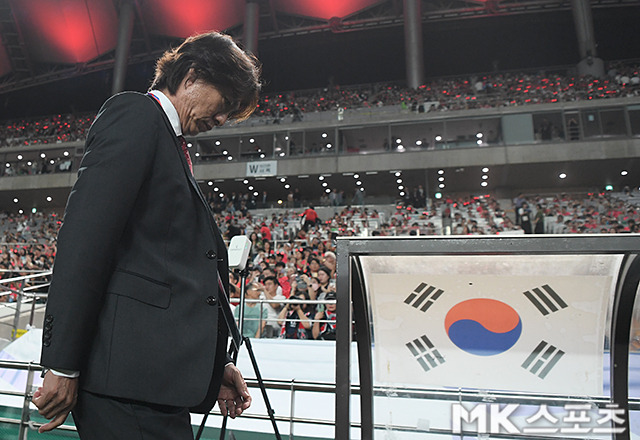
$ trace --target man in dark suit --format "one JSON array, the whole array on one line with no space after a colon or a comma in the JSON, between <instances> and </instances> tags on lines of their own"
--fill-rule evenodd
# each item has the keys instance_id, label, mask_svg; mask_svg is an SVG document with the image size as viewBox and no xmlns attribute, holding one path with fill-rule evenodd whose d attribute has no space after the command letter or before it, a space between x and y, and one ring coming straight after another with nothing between
<instances>
[{"instance_id":1,"label":"man in dark suit","mask_svg":"<svg viewBox=\"0 0 640 440\"><path fill-rule=\"evenodd\" d=\"M252 401L242 376L227 354L228 327L223 314L228 311L228 272L226 248L210 210L194 178L189 153L182 134L194 135L222 125L229 119L243 120L256 108L260 86L258 60L242 51L229 37L215 32L188 38L180 47L166 52L157 63L155 78L148 95L129 92L115 95L103 105L87 136L85 155L66 207L65 219L58 238L58 247L45 318L41 363L46 369L43 386L34 394L33 401L43 416L53 420L39 428L42 433L62 424L71 410L82 439L193 439L188 411L208 412L217 400L222 413L235 417L247 409Z\"/></svg>"}]
</instances>

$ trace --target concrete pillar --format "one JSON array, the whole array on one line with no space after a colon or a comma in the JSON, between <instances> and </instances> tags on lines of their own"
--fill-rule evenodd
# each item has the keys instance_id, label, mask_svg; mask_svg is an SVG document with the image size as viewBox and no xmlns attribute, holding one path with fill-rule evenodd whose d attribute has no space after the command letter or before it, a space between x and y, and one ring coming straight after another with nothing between
<instances>
[{"instance_id":1,"label":"concrete pillar","mask_svg":"<svg viewBox=\"0 0 640 440\"><path fill-rule=\"evenodd\" d=\"M246 0L245 18L243 31L244 49L249 52L257 56L258 44L259 20L260 10L258 0Z\"/></svg>"},{"instance_id":2,"label":"concrete pillar","mask_svg":"<svg viewBox=\"0 0 640 440\"><path fill-rule=\"evenodd\" d=\"M421 4L421 0L403 0L404 6L405 53L407 77L407 85L412 88L416 88L423 84L424 78L424 61L422 35Z\"/></svg>"},{"instance_id":3,"label":"concrete pillar","mask_svg":"<svg viewBox=\"0 0 640 440\"><path fill-rule=\"evenodd\" d=\"M114 70L112 90L112 95L124 90L124 86L127 66L135 16L135 12L133 0L121 0L120 4L118 37L115 56Z\"/></svg>"},{"instance_id":4,"label":"concrete pillar","mask_svg":"<svg viewBox=\"0 0 640 440\"><path fill-rule=\"evenodd\" d=\"M603 60L597 57L597 53L590 2L589 0L571 0L574 21L579 49L580 61L578 64L578 73L584 75L588 74L599 77L604 76L604 64Z\"/></svg>"}]
</instances>

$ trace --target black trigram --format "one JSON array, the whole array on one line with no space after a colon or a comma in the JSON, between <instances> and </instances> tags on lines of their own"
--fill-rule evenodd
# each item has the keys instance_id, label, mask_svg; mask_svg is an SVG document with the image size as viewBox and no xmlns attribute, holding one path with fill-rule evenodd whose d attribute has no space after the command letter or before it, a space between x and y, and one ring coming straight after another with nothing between
<instances>
[{"instance_id":1,"label":"black trigram","mask_svg":"<svg viewBox=\"0 0 640 440\"><path fill-rule=\"evenodd\" d=\"M542 379L544 379L551 370L563 356L565 352L551 345L544 341L541 341L538 345L528 357L521 366L526 370L536 375Z\"/></svg>"},{"instance_id":2,"label":"black trigram","mask_svg":"<svg viewBox=\"0 0 640 440\"><path fill-rule=\"evenodd\" d=\"M408 348L425 371L429 371L432 369L445 362L445 360L439 352L425 335L424 335L406 344L407 348Z\"/></svg>"},{"instance_id":3,"label":"black trigram","mask_svg":"<svg viewBox=\"0 0 640 440\"><path fill-rule=\"evenodd\" d=\"M425 283L420 283L409 296L403 302L409 305L424 312L441 296L444 291L433 286L430 286Z\"/></svg>"},{"instance_id":4,"label":"black trigram","mask_svg":"<svg viewBox=\"0 0 640 440\"><path fill-rule=\"evenodd\" d=\"M544 315L548 315L549 313L556 312L561 309L567 308L568 306L562 299L550 286L545 284L541 287L532 289L523 293L540 312Z\"/></svg>"}]
</instances>

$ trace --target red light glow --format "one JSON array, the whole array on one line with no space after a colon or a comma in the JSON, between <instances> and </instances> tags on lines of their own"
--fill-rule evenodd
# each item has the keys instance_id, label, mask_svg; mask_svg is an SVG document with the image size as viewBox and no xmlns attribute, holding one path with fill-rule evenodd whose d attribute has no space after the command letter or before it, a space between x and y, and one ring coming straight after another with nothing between
<instances>
[{"instance_id":1,"label":"red light glow","mask_svg":"<svg viewBox=\"0 0 640 440\"><path fill-rule=\"evenodd\" d=\"M147 22L154 33L184 38L195 34L213 30L218 30L222 31L242 22L244 18L245 1L239 2L224 0L155 0L153 8L144 8Z\"/></svg>"},{"instance_id":2,"label":"red light glow","mask_svg":"<svg viewBox=\"0 0 640 440\"><path fill-rule=\"evenodd\" d=\"M99 0L51 0L44 2L40 0L21 0L23 4L21 8L25 15L18 18L26 36L30 39L29 46L35 49L32 55L37 61L69 63L77 63L86 62L114 48L116 43L116 33L112 31L118 27L117 15L112 3Z\"/></svg>"},{"instance_id":3,"label":"red light glow","mask_svg":"<svg viewBox=\"0 0 640 440\"><path fill-rule=\"evenodd\" d=\"M290 14L327 19L334 17L344 17L371 6L380 2L377 0L349 0L351 1L337 0L274 0L275 9Z\"/></svg>"}]
</instances>

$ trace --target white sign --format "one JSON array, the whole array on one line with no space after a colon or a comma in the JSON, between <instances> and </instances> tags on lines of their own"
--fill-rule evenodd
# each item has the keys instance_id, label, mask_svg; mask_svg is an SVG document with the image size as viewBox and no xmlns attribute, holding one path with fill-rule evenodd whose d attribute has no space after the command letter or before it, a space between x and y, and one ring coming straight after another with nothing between
<instances>
[{"instance_id":1,"label":"white sign","mask_svg":"<svg viewBox=\"0 0 640 440\"><path fill-rule=\"evenodd\" d=\"M462 273L454 275L372 273L370 280L375 336L375 374L377 382L415 384L444 387L597 395L603 392L603 353L605 314L613 280L611 276L505 275L488 275L473 273Z\"/></svg>"},{"instance_id":2,"label":"white sign","mask_svg":"<svg viewBox=\"0 0 640 440\"><path fill-rule=\"evenodd\" d=\"M258 162L247 162L246 173L247 177L269 177L277 175L277 161L262 161Z\"/></svg>"}]
</instances>

